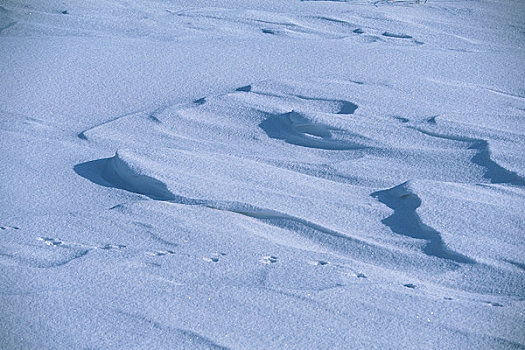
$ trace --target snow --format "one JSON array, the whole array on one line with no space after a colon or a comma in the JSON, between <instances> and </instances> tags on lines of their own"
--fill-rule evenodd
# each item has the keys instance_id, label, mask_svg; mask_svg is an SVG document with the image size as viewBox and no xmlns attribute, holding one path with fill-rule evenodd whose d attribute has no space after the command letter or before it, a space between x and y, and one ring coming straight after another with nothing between
<instances>
[{"instance_id":1,"label":"snow","mask_svg":"<svg viewBox=\"0 0 525 350\"><path fill-rule=\"evenodd\" d=\"M0 349L64 349L73 348L258 349L439 348L512 349L525 347L525 240L525 136L524 3L518 0L394 1L236 0L50 1L6 0L0 4L0 101Z\"/></svg>"}]
</instances>

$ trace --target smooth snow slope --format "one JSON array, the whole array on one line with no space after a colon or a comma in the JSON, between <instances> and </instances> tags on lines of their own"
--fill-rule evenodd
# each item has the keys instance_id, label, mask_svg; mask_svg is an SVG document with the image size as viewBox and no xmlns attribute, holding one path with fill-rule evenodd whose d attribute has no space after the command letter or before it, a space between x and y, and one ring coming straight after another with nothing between
<instances>
[{"instance_id":1,"label":"smooth snow slope","mask_svg":"<svg viewBox=\"0 0 525 350\"><path fill-rule=\"evenodd\" d=\"M399 1L230 0L0 1L0 349L132 348L137 349L354 349L358 348L435 349L516 349L525 348L525 152L525 5L521 0Z\"/></svg>"}]
</instances>

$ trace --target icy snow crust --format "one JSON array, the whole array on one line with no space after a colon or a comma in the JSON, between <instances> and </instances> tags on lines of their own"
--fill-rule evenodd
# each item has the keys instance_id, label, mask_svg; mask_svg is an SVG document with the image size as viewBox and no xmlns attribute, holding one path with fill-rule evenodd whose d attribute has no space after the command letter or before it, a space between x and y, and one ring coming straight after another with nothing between
<instances>
[{"instance_id":1,"label":"icy snow crust","mask_svg":"<svg viewBox=\"0 0 525 350\"><path fill-rule=\"evenodd\" d=\"M2 193L0 201L0 349L136 348L167 349L358 349L383 348L414 349L524 349L525 264L523 235L525 231L525 70L525 4L521 1L402 1L195 0L171 1L6 1L0 3L0 181Z\"/></svg>"}]
</instances>

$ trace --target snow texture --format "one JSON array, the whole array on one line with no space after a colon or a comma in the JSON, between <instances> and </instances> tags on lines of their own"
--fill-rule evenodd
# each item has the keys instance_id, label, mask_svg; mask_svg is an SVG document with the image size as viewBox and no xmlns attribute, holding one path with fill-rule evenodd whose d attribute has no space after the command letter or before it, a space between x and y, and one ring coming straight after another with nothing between
<instances>
[{"instance_id":1,"label":"snow texture","mask_svg":"<svg viewBox=\"0 0 525 350\"><path fill-rule=\"evenodd\" d=\"M56 1L7 0L0 2L0 315L0 349L373 349L525 349L525 122L525 2L518 0L390 1L344 0L141 0Z\"/></svg>"}]
</instances>

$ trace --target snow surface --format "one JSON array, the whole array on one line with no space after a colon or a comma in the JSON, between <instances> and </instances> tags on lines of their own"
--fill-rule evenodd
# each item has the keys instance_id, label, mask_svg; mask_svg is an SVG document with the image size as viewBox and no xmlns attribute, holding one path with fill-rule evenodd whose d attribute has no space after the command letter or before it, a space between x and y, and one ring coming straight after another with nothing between
<instances>
[{"instance_id":1,"label":"snow surface","mask_svg":"<svg viewBox=\"0 0 525 350\"><path fill-rule=\"evenodd\" d=\"M0 349L132 348L137 349L352 349L356 348L439 349L525 349L525 122L525 2L488 0L370 1L228 0L58 1L4 0L0 2Z\"/></svg>"}]
</instances>

